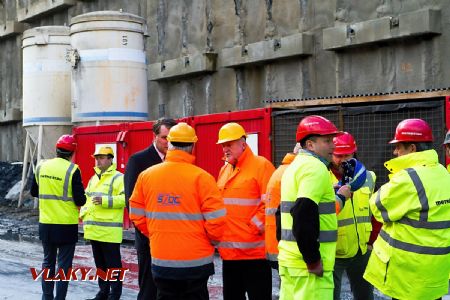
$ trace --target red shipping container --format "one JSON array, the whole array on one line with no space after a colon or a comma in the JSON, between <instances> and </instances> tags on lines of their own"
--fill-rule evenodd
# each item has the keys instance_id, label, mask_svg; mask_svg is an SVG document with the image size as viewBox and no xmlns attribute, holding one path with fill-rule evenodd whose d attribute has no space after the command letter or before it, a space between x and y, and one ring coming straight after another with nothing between
<instances>
[{"instance_id":1,"label":"red shipping container","mask_svg":"<svg viewBox=\"0 0 450 300\"><path fill-rule=\"evenodd\" d=\"M229 122L237 122L243 126L249 136L248 142L252 145L252 149L257 148L258 153L271 161L271 108L257 109L181 118L177 122L186 122L195 128L199 140L193 150L196 157L196 164L210 173L216 178L223 163L221 146L216 144L219 130L221 126ZM111 144L116 151L117 170L124 172L129 156L149 146L153 140L152 126L153 122L148 122L124 123L107 125L74 127L73 132L78 144L75 160L80 168L84 185L86 186L89 180L94 174L95 159L91 156L94 152L97 144ZM128 217L129 212L125 211L124 228L129 228L131 224Z\"/></svg>"}]
</instances>

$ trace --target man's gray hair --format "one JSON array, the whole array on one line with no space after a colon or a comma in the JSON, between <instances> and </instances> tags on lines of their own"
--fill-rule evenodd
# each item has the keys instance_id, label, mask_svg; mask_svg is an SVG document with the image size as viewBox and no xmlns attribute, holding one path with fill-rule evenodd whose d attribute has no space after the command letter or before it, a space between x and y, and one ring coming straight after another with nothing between
<instances>
[{"instance_id":1,"label":"man's gray hair","mask_svg":"<svg viewBox=\"0 0 450 300\"><path fill-rule=\"evenodd\" d=\"M169 150L180 150L186 152L190 154L192 154L194 145L194 143L183 143L177 142L173 143L169 142Z\"/></svg>"}]
</instances>

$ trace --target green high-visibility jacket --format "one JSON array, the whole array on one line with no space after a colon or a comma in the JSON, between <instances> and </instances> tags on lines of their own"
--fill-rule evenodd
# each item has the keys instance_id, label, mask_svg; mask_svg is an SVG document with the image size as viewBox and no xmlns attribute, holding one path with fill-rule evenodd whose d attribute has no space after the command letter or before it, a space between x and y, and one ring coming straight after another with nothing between
<instances>
[{"instance_id":1,"label":"green high-visibility jacket","mask_svg":"<svg viewBox=\"0 0 450 300\"><path fill-rule=\"evenodd\" d=\"M407 154L393 159L385 163L386 168L391 172L390 181L382 186L370 199L370 207L375 218L383 223L380 233L373 246L373 250L365 272L364 278L385 294L394 298L403 299L436 299L446 294L448 290L448 279L450 267L450 175L447 171L438 161L438 156L435 149Z\"/></svg>"},{"instance_id":2,"label":"green high-visibility jacket","mask_svg":"<svg viewBox=\"0 0 450 300\"><path fill-rule=\"evenodd\" d=\"M335 207L335 196L330 174L325 164L318 158L309 152L302 150L296 157L283 174L281 186L281 240L279 243L279 265L299 269L308 269L304 261L292 232L293 221L290 210L298 198L308 198L315 202L319 208L319 215L320 233L319 238L320 246L319 250L325 271L332 271L334 266L337 235L337 221Z\"/></svg>"},{"instance_id":3,"label":"green high-visibility jacket","mask_svg":"<svg viewBox=\"0 0 450 300\"><path fill-rule=\"evenodd\" d=\"M125 201L123 174L116 170L116 165L112 164L99 178L101 171L95 166L95 174L91 178L86 189L87 201L80 211L80 216L83 221L84 237L88 240L92 240L104 242L121 243L123 234L123 220ZM102 196L102 205L96 205L92 202L92 198L96 196Z\"/></svg>"},{"instance_id":4,"label":"green high-visibility jacket","mask_svg":"<svg viewBox=\"0 0 450 300\"><path fill-rule=\"evenodd\" d=\"M78 224L78 209L73 200L72 193L72 179L73 175L78 168L76 164L62 158L54 158L52 159L43 161L38 165L35 176L39 189L39 222L45 224Z\"/></svg>"},{"instance_id":5,"label":"green high-visibility jacket","mask_svg":"<svg viewBox=\"0 0 450 300\"><path fill-rule=\"evenodd\" d=\"M371 171L367 172L367 177L366 181L362 187L353 193L353 196L349 199L347 199L343 208L338 215L338 236L336 248L336 258L350 258L355 256L360 248L363 255L367 252L367 244L369 240L372 229L371 220L371 215L369 207L369 201L374 189L376 177L374 172ZM338 179L331 172L334 184L338 182Z\"/></svg>"}]
</instances>

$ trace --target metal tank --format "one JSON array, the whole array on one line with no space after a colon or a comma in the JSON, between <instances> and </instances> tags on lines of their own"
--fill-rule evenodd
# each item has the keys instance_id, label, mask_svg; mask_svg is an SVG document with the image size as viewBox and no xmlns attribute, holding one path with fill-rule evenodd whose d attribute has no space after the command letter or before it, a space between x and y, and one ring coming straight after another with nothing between
<instances>
[{"instance_id":1,"label":"metal tank","mask_svg":"<svg viewBox=\"0 0 450 300\"><path fill-rule=\"evenodd\" d=\"M77 16L72 18L70 26L71 42L73 50L69 58L73 66L72 79L72 121L80 125L96 123L111 123L123 121L142 121L148 119L147 89L147 75L146 58L144 48L144 35L145 23L143 18L129 13L110 11L98 11Z\"/></svg>"},{"instance_id":2,"label":"metal tank","mask_svg":"<svg viewBox=\"0 0 450 300\"><path fill-rule=\"evenodd\" d=\"M45 26L29 29L24 32L22 41L23 57L23 125L27 132L27 138L31 138L31 142L38 146L38 154L42 154L36 159L54 157L54 143L60 135L71 132L71 66L66 60L66 55L70 47L70 34L69 27L63 26Z\"/></svg>"}]
</instances>

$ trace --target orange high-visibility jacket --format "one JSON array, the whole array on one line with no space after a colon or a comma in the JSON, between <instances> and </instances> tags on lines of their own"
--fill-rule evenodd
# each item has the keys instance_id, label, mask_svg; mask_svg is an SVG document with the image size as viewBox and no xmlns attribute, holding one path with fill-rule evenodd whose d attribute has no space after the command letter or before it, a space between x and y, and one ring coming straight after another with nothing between
<instances>
[{"instance_id":1,"label":"orange high-visibility jacket","mask_svg":"<svg viewBox=\"0 0 450 300\"><path fill-rule=\"evenodd\" d=\"M278 250L278 241L276 235L276 217L275 215L280 204L281 192L281 180L282 176L286 169L289 165L294 159L296 155L292 153L287 153L283 159L282 163L275 171L271 177L267 185L267 191L265 197L265 235L266 253L266 257L268 260L276 262L279 251Z\"/></svg>"},{"instance_id":2,"label":"orange high-visibility jacket","mask_svg":"<svg viewBox=\"0 0 450 300\"><path fill-rule=\"evenodd\" d=\"M187 279L196 277L196 271L203 272L202 268L213 265L214 248L213 243L221 240L224 229L226 212L222 198L213 178L209 173L194 165L195 157L181 150L169 150L163 163L150 167L140 174L130 200L130 218L138 229L149 236L152 260L152 271L157 271L156 277L163 277L175 279ZM212 267L212 273L206 275L211 275L214 271Z\"/></svg>"},{"instance_id":3,"label":"orange high-visibility jacket","mask_svg":"<svg viewBox=\"0 0 450 300\"><path fill-rule=\"evenodd\" d=\"M254 155L248 145L236 164L236 167L228 163L221 168L218 179L217 184L222 194L227 212L227 220L225 232L218 248L222 259L227 260L258 259L265 259L264 229L265 215L265 207L264 203L261 199L266 190L267 184L275 168L266 158Z\"/></svg>"}]
</instances>

